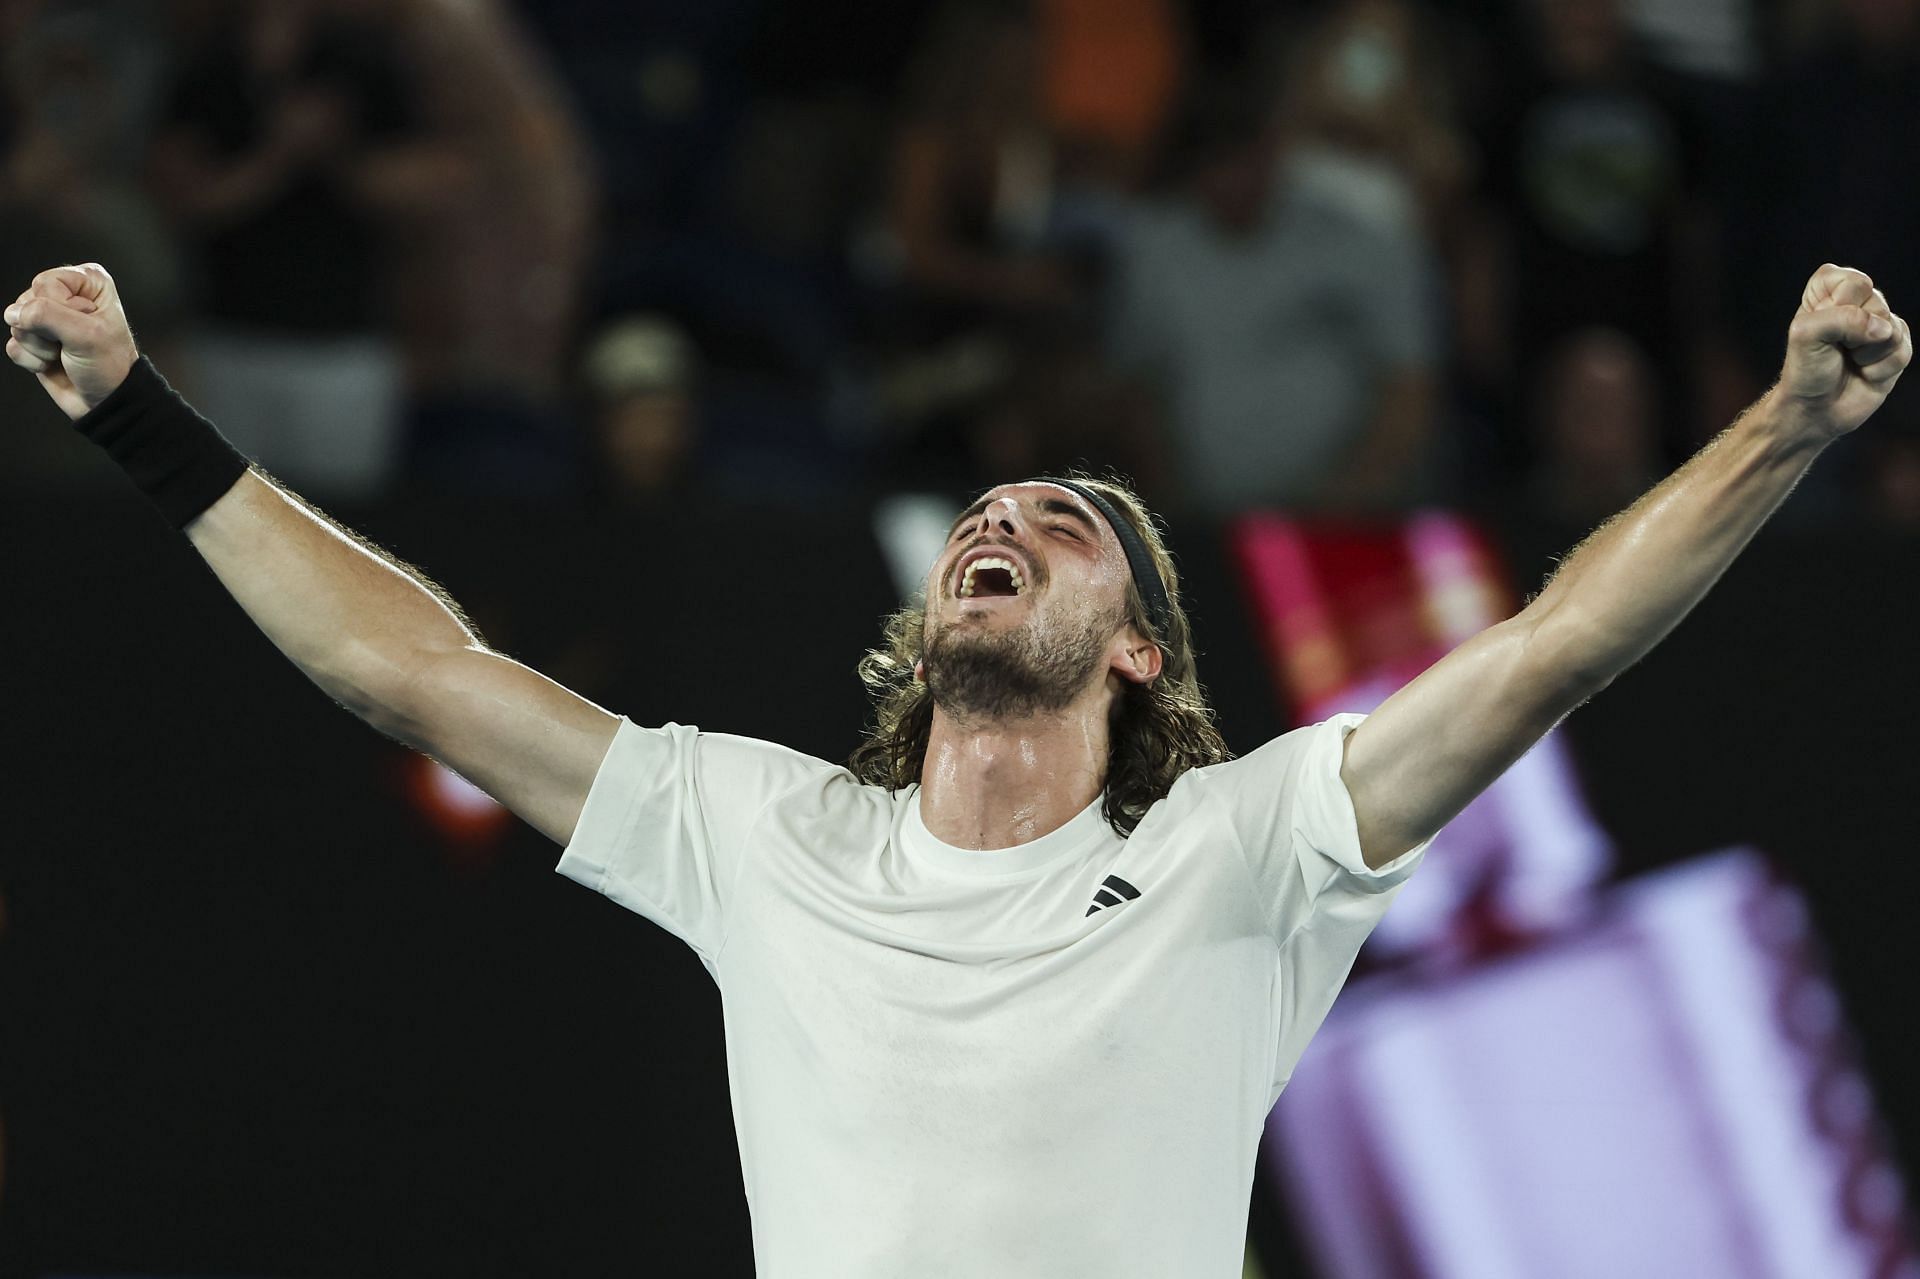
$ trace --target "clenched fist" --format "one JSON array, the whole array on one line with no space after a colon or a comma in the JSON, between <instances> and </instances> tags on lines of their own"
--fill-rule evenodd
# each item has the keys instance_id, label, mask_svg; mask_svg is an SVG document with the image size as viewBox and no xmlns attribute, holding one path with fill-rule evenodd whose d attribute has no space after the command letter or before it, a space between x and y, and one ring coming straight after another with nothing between
<instances>
[{"instance_id":1,"label":"clenched fist","mask_svg":"<svg viewBox=\"0 0 1920 1279\"><path fill-rule=\"evenodd\" d=\"M1781 376L1769 397L1792 425L1824 441L1853 431L1879 407L1913 356L1909 324L1891 311L1886 299L1864 272L1827 263L1817 270L1807 284L1799 310L1790 326L1787 352Z\"/></svg>"},{"instance_id":2,"label":"clenched fist","mask_svg":"<svg viewBox=\"0 0 1920 1279\"><path fill-rule=\"evenodd\" d=\"M5 349L9 360L34 372L55 403L72 419L79 419L120 385L139 356L113 280L104 267L91 263L56 268L37 274L29 288L4 310L4 319L10 330Z\"/></svg>"}]
</instances>

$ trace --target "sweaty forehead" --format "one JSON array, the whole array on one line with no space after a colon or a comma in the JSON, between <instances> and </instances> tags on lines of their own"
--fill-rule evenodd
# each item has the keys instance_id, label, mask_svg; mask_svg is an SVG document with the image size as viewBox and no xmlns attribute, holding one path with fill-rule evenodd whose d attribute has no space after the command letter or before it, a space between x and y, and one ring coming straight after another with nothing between
<instances>
[{"instance_id":1,"label":"sweaty forehead","mask_svg":"<svg viewBox=\"0 0 1920 1279\"><path fill-rule=\"evenodd\" d=\"M957 529L965 521L975 518L992 503L1009 498L1031 512L1063 515L1075 519L1089 529L1098 541L1105 541L1113 535L1100 512L1071 490L1056 484L1045 482L1028 482L998 486L982 495L955 520L953 527Z\"/></svg>"},{"instance_id":2,"label":"sweaty forehead","mask_svg":"<svg viewBox=\"0 0 1920 1279\"><path fill-rule=\"evenodd\" d=\"M1017 500L1032 501L1049 496L1079 502L1079 496L1063 486L1045 481L1032 481L1001 485L989 490L979 498L983 503L1005 497L1013 497Z\"/></svg>"}]
</instances>

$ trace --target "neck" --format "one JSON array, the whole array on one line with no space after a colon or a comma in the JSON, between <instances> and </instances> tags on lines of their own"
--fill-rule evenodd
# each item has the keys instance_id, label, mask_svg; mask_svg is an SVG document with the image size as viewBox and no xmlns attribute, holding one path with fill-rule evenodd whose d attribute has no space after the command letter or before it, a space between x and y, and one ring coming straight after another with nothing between
<instances>
[{"instance_id":1,"label":"neck","mask_svg":"<svg viewBox=\"0 0 1920 1279\"><path fill-rule=\"evenodd\" d=\"M1059 829L1102 794L1109 752L1108 712L1112 694L1098 687L1060 713L1026 719L982 721L962 719L936 705L921 777L921 819L933 837L957 847L979 850L1003 849L1025 844Z\"/></svg>"}]
</instances>

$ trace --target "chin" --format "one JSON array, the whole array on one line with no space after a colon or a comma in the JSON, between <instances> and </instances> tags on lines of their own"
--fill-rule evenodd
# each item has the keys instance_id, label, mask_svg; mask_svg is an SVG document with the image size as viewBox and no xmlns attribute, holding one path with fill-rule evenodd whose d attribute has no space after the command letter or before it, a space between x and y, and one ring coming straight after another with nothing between
<instances>
[{"instance_id":1,"label":"chin","mask_svg":"<svg viewBox=\"0 0 1920 1279\"><path fill-rule=\"evenodd\" d=\"M981 621L1007 620L1012 611L998 608L971 606L963 606L957 616L956 621L983 620ZM1023 614L1018 620L1026 620Z\"/></svg>"},{"instance_id":2,"label":"chin","mask_svg":"<svg viewBox=\"0 0 1920 1279\"><path fill-rule=\"evenodd\" d=\"M996 616L1025 618L1031 615L1032 609L1026 606L1025 601L1015 597L988 596L981 598L965 598L958 600L958 616L963 618L973 616Z\"/></svg>"}]
</instances>

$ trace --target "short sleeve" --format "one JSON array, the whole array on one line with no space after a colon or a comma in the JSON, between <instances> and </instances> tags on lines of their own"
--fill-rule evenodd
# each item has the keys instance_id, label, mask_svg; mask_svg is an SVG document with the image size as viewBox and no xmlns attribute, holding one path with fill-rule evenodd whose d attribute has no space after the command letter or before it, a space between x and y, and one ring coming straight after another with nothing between
<instances>
[{"instance_id":1,"label":"short sleeve","mask_svg":"<svg viewBox=\"0 0 1920 1279\"><path fill-rule=\"evenodd\" d=\"M624 718L594 780L573 836L555 869L669 930L711 962L723 943L732 890L756 824L771 801L834 766L774 744L670 723L658 729L643 728Z\"/></svg>"},{"instance_id":2,"label":"short sleeve","mask_svg":"<svg viewBox=\"0 0 1920 1279\"><path fill-rule=\"evenodd\" d=\"M1238 760L1202 769L1207 802L1232 827L1251 873L1262 910L1276 942L1284 943L1314 914L1345 900L1375 918L1385 910L1385 895L1410 875L1428 846L1425 841L1379 869L1368 868L1362 856L1351 798L1340 775L1345 738L1366 716L1343 714L1283 735Z\"/></svg>"},{"instance_id":3,"label":"short sleeve","mask_svg":"<svg viewBox=\"0 0 1920 1279\"><path fill-rule=\"evenodd\" d=\"M1340 773L1345 738L1366 716L1343 714L1284 735L1241 759L1205 769L1207 797L1234 828L1254 882L1258 908L1277 947L1273 1098L1277 1097L1311 1037L1323 1021L1368 936L1384 914L1395 890L1411 875L1432 839L1424 841L1378 869L1367 868L1360 850L1355 812Z\"/></svg>"},{"instance_id":4,"label":"short sleeve","mask_svg":"<svg viewBox=\"0 0 1920 1279\"><path fill-rule=\"evenodd\" d=\"M1233 827L1255 884L1256 902L1277 947L1273 1097L1277 1098L1352 970L1361 947L1399 888L1427 852L1428 839L1373 871L1361 855L1353 801L1339 775L1347 736L1367 715L1338 713L1327 721L1277 737L1247 757L1204 768L1206 798Z\"/></svg>"}]
</instances>

